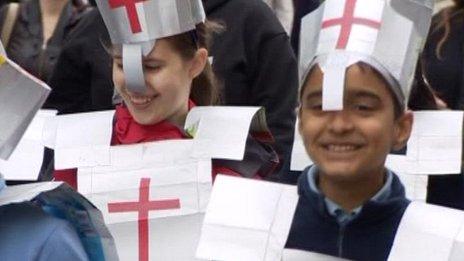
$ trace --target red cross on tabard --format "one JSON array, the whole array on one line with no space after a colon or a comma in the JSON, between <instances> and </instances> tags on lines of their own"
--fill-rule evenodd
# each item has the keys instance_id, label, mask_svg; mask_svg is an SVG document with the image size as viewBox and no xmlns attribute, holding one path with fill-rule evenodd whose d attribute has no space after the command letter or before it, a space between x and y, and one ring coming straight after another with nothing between
<instances>
[{"instance_id":1,"label":"red cross on tabard","mask_svg":"<svg viewBox=\"0 0 464 261\"><path fill-rule=\"evenodd\" d=\"M149 261L149 221L148 219L149 211L161 210L176 209L180 208L180 199L168 200L162 200L150 201L149 197L150 183L150 178L142 178L140 182L139 200L135 202L128 202L108 203L108 209L109 213L126 212L138 212L138 225L139 257L139 261Z\"/></svg>"},{"instance_id":2,"label":"red cross on tabard","mask_svg":"<svg viewBox=\"0 0 464 261\"><path fill-rule=\"evenodd\" d=\"M351 33L352 27L355 24L363 25L369 27L379 30L381 25L379 21L370 20L365 18L354 17L354 13L357 0L347 0L344 9L344 13L342 17L323 21L322 25L322 29L339 25L341 26L341 30L339 38L337 44L336 49L345 49L348 43L349 38Z\"/></svg>"},{"instance_id":3,"label":"red cross on tabard","mask_svg":"<svg viewBox=\"0 0 464 261\"><path fill-rule=\"evenodd\" d=\"M125 7L126 11L130 24L132 32L133 34L138 33L142 31L140 21L137 14L136 5L137 3L146 1L148 0L109 0L109 4L111 9L117 9L115 8Z\"/></svg>"}]
</instances>

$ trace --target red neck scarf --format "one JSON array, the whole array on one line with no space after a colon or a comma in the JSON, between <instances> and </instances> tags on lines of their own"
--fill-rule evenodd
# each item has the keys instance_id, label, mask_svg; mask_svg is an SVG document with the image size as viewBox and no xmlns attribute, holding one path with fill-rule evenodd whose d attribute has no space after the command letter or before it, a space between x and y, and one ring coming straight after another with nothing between
<instances>
[{"instance_id":1,"label":"red neck scarf","mask_svg":"<svg viewBox=\"0 0 464 261\"><path fill-rule=\"evenodd\" d=\"M167 121L166 120L152 125L142 125L136 122L125 105L120 105L116 107L114 130L111 145L133 144L153 141L175 139L183 139L188 137L183 130L174 124ZM196 105L189 99L189 110Z\"/></svg>"}]
</instances>

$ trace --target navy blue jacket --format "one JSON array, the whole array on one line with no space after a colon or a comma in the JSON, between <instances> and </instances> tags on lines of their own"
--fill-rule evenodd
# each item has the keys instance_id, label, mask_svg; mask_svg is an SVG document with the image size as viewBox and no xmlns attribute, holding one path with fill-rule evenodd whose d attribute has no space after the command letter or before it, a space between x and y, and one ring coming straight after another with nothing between
<instances>
[{"instance_id":1,"label":"navy blue jacket","mask_svg":"<svg viewBox=\"0 0 464 261\"><path fill-rule=\"evenodd\" d=\"M40 261L51 260L68 260L72 261L77 260L89 260L84 248L75 230L69 222L46 214L41 208L29 202L6 205L0 207L0 250L1 260L9 261L18 260L35 260Z\"/></svg>"},{"instance_id":2,"label":"navy blue jacket","mask_svg":"<svg viewBox=\"0 0 464 261\"><path fill-rule=\"evenodd\" d=\"M301 175L298 184L299 199L288 240L285 248L298 249L325 254L358 261L368 260L370 261L387 260L391 248L393 243L398 226L405 211L410 202L405 197L405 191L403 186L395 174L393 178L391 192L389 198L383 202L368 201L363 207L361 213L355 219L343 226L339 225L334 217L328 214L324 201L324 196L313 192L309 187L307 175Z\"/></svg>"}]
</instances>

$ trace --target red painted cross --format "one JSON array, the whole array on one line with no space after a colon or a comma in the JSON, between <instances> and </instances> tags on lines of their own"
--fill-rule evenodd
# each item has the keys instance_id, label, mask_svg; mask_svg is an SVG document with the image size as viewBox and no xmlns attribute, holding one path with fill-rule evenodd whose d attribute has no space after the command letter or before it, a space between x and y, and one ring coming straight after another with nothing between
<instances>
[{"instance_id":1,"label":"red painted cross","mask_svg":"<svg viewBox=\"0 0 464 261\"><path fill-rule=\"evenodd\" d=\"M342 17L323 21L322 28L333 27L331 26L341 25L341 32L337 44L336 49L345 49L348 43L352 28L353 25L356 24L364 25L379 30L381 25L379 21L370 20L364 18L354 17L354 13L357 0L347 0L344 9L344 13Z\"/></svg>"},{"instance_id":2,"label":"red painted cross","mask_svg":"<svg viewBox=\"0 0 464 261\"><path fill-rule=\"evenodd\" d=\"M139 261L149 261L149 240L148 236L149 228L148 219L149 211L157 210L180 209L180 199L168 200L150 201L149 197L150 183L150 178L142 178L140 182L139 201L137 202L128 202L108 203L108 209L110 213L125 212L138 212L139 254Z\"/></svg>"},{"instance_id":3,"label":"red painted cross","mask_svg":"<svg viewBox=\"0 0 464 261\"><path fill-rule=\"evenodd\" d=\"M136 3L147 1L148 0L109 0L109 2L110 8L115 9L121 7L125 7L129 20L132 32L133 34L138 33L142 31L136 8Z\"/></svg>"}]
</instances>

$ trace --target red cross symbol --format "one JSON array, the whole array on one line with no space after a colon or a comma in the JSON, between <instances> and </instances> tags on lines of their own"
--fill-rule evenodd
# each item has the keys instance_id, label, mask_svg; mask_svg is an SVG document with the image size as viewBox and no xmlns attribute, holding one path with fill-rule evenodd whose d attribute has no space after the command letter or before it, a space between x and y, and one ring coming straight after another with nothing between
<instances>
[{"instance_id":1,"label":"red cross symbol","mask_svg":"<svg viewBox=\"0 0 464 261\"><path fill-rule=\"evenodd\" d=\"M136 8L137 3L146 1L148 0L109 0L109 4L111 9L115 9L121 7L125 7L129 20L132 32L133 34L138 33L142 31Z\"/></svg>"},{"instance_id":2,"label":"red cross symbol","mask_svg":"<svg viewBox=\"0 0 464 261\"><path fill-rule=\"evenodd\" d=\"M149 211L157 210L180 209L180 199L168 200L150 201L149 196L150 182L150 178L142 178L140 182L139 201L135 202L127 202L109 203L108 206L109 213L126 212L138 212L138 220L139 261L149 261L149 241L148 234L149 230L148 217Z\"/></svg>"},{"instance_id":3,"label":"red cross symbol","mask_svg":"<svg viewBox=\"0 0 464 261\"><path fill-rule=\"evenodd\" d=\"M341 32L337 44L336 49L345 49L348 43L349 38L351 33L352 27L355 24L363 25L369 27L379 30L381 25L379 21L370 20L364 18L354 17L354 13L357 0L347 0L344 9L344 13L342 17L323 21L322 29L339 25L341 26Z\"/></svg>"}]
</instances>

